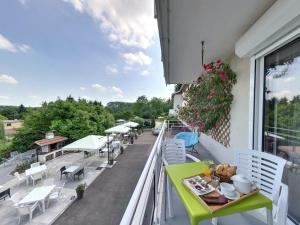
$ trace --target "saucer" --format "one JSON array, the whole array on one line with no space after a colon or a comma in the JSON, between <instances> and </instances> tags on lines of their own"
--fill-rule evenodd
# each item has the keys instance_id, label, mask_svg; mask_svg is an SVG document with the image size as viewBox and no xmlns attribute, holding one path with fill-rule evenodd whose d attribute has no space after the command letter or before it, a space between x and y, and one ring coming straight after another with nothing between
<instances>
[{"instance_id":1,"label":"saucer","mask_svg":"<svg viewBox=\"0 0 300 225\"><path fill-rule=\"evenodd\" d=\"M238 191L234 191L234 195L233 196L229 196L225 194L222 192L221 191L219 186L217 189L217 191L221 194L222 194L227 198L231 200L236 200L240 198L240 195Z\"/></svg>"}]
</instances>

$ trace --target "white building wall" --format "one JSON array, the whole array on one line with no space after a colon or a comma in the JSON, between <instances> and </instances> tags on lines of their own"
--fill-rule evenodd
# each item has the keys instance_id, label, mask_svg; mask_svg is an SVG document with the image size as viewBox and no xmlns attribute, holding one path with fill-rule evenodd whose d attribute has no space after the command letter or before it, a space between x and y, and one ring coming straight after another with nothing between
<instances>
[{"instance_id":1,"label":"white building wall","mask_svg":"<svg viewBox=\"0 0 300 225\"><path fill-rule=\"evenodd\" d=\"M234 159L234 150L243 149L248 149L248 127L249 99L250 63L250 59L248 58L241 59L234 55L228 61L232 69L237 75L237 83L233 86L233 92L234 98L231 109L231 116L230 139L230 147L226 148L207 135L201 133L200 143L216 158L221 162L228 162L233 163Z\"/></svg>"},{"instance_id":2,"label":"white building wall","mask_svg":"<svg viewBox=\"0 0 300 225\"><path fill-rule=\"evenodd\" d=\"M177 107L181 107L183 103L183 98L182 94L175 94L173 98L174 99L173 104L173 109L176 110L179 108Z\"/></svg>"}]
</instances>

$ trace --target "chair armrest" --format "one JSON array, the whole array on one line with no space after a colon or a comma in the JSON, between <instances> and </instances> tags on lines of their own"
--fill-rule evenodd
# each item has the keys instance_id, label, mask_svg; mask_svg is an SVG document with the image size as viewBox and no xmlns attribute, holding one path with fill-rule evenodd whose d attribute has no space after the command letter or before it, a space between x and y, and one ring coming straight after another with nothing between
<instances>
[{"instance_id":1,"label":"chair armrest","mask_svg":"<svg viewBox=\"0 0 300 225\"><path fill-rule=\"evenodd\" d=\"M199 162L202 161L197 158L189 154L186 154L186 157L196 162Z\"/></svg>"},{"instance_id":2,"label":"chair armrest","mask_svg":"<svg viewBox=\"0 0 300 225\"><path fill-rule=\"evenodd\" d=\"M165 159L163 155L162 159L163 163L164 166L168 165L168 163Z\"/></svg>"}]
</instances>

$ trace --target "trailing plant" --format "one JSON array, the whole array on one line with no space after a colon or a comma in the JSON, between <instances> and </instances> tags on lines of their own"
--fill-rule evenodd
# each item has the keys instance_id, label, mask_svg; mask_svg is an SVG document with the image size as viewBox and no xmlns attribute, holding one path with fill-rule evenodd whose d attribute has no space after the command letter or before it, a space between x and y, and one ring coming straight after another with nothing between
<instances>
[{"instance_id":1,"label":"trailing plant","mask_svg":"<svg viewBox=\"0 0 300 225\"><path fill-rule=\"evenodd\" d=\"M209 132L212 128L220 126L222 118L224 118L230 111L231 104L233 100L232 89L233 86L236 82L236 74L232 70L229 65L218 60L218 61L203 65L205 73L199 77L197 81L188 88L185 93L186 106L179 108L179 117L193 127L198 127L200 132Z\"/></svg>"}]
</instances>

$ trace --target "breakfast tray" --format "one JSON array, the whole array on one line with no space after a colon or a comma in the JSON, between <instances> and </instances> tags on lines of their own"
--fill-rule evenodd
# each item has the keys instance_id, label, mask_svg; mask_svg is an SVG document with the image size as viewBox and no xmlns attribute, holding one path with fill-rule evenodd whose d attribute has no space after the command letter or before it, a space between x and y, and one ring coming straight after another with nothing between
<instances>
[{"instance_id":1,"label":"breakfast tray","mask_svg":"<svg viewBox=\"0 0 300 225\"><path fill-rule=\"evenodd\" d=\"M191 180L196 181L194 180L198 180L196 183L197 186L201 186L201 182L200 178L208 182L211 180L210 176L206 176L202 174L199 174L182 179L183 186L184 185L187 189L187 190L193 194L201 204L205 206L210 212L214 212L223 209L223 208L233 204L253 195L259 191L259 189L257 188L249 194L245 194L238 192L239 196L238 199L233 200L226 198L228 200L225 204L220 204L206 203L203 198L208 197L213 198L217 198L224 195L219 191L219 190L215 188L208 184L208 187L203 191L198 191L195 187L195 185L190 183Z\"/></svg>"}]
</instances>

